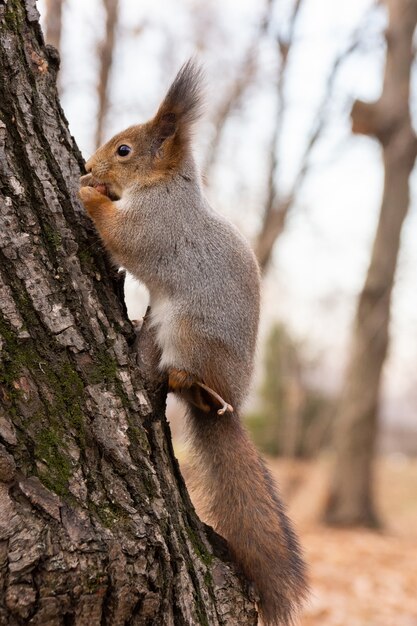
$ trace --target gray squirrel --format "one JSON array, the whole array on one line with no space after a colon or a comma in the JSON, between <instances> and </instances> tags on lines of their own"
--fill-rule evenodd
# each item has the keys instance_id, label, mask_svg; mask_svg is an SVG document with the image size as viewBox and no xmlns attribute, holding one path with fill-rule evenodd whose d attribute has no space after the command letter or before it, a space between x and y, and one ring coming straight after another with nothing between
<instances>
[{"instance_id":1,"label":"gray squirrel","mask_svg":"<svg viewBox=\"0 0 417 626\"><path fill-rule=\"evenodd\" d=\"M227 540L232 555L247 578L254 583L259 597L259 609L264 625L290 624L307 593L305 568L298 542L269 473L241 423L239 414L251 380L259 319L260 275L256 260L247 242L229 222L211 209L204 195L200 178L192 153L192 127L201 114L201 70L191 60L182 67L153 119L145 124L133 126L119 133L98 149L86 164L87 175L81 178L80 197L112 259L146 285L150 294L150 318L161 354L160 369L167 374L170 389L188 405L188 424L193 453L194 475L207 522Z\"/></svg>"}]
</instances>

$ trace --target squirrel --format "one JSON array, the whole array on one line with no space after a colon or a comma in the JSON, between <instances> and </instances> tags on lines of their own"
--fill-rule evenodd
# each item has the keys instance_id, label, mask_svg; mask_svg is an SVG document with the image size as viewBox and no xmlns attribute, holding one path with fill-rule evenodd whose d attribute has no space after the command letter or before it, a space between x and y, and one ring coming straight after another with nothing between
<instances>
[{"instance_id":1,"label":"squirrel","mask_svg":"<svg viewBox=\"0 0 417 626\"><path fill-rule=\"evenodd\" d=\"M188 407L188 425L193 457L194 473L208 523L227 540L232 555L246 578L254 584L259 598L258 608L265 626L290 623L306 595L307 588L305 566L297 538L278 495L271 476L240 421L239 414L251 380L257 336L260 301L260 274L256 259L247 242L235 227L211 208L203 193L201 179L192 154L192 128L202 112L202 70L192 61L188 61L180 70L153 119L147 123L130 127L116 135L96 151L86 164L87 175L81 178L80 197L104 244L116 264L125 268L148 287L150 298L150 319L161 355L159 366L168 376L169 389L183 399Z\"/></svg>"}]
</instances>

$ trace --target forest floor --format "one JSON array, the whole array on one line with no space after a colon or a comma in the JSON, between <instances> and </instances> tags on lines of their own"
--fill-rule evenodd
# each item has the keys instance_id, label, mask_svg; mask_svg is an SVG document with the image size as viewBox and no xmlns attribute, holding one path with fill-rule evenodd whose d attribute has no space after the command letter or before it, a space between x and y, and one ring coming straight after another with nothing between
<instances>
[{"instance_id":1,"label":"forest floor","mask_svg":"<svg viewBox=\"0 0 417 626\"><path fill-rule=\"evenodd\" d=\"M417 460L410 460L400 457L390 457L379 460L375 477L378 509L384 526L380 532L352 529L330 529L320 524L320 514L323 509L327 491L328 463L324 460L313 463L271 460L269 464L289 508L289 512L297 527L309 566L311 583L311 596L300 620L300 626L417 626Z\"/></svg>"}]
</instances>

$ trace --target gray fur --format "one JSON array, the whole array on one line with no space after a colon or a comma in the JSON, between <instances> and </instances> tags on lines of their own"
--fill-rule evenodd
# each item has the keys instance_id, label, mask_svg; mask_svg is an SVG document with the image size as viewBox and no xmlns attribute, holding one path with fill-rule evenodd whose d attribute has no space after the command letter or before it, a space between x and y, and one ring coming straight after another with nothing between
<instances>
[{"instance_id":1,"label":"gray fur","mask_svg":"<svg viewBox=\"0 0 417 626\"><path fill-rule=\"evenodd\" d=\"M176 362L165 363L201 377L206 359L217 357L210 349L210 343L223 346L218 352L220 370L227 381L227 387L233 388L233 398L226 398L237 408L247 390L251 376L258 324L260 283L257 262L246 240L229 222L212 210L204 196L193 159L189 157L168 183L145 188L129 187L117 205L125 213L124 232L119 234L122 253L116 260L148 287L151 298L151 312L163 300L169 300L172 306L170 318L155 319L154 324L166 326L160 334L169 333L176 348ZM187 342L186 351L176 339L178 326L184 321L191 322L196 341ZM207 351L201 348L207 344Z\"/></svg>"}]
</instances>

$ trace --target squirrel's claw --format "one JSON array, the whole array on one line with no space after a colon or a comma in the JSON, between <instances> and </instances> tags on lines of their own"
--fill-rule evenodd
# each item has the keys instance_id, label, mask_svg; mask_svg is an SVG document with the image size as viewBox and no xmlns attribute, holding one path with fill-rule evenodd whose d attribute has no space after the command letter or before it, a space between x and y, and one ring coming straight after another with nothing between
<instances>
[{"instance_id":1,"label":"squirrel's claw","mask_svg":"<svg viewBox=\"0 0 417 626\"><path fill-rule=\"evenodd\" d=\"M225 402L224 401L224 405L217 411L217 414L222 415L227 411L232 412L234 411L233 407L229 404Z\"/></svg>"},{"instance_id":2,"label":"squirrel's claw","mask_svg":"<svg viewBox=\"0 0 417 626\"><path fill-rule=\"evenodd\" d=\"M85 208L91 218L95 220L97 216L101 214L105 208L112 205L111 200L94 187L89 186L85 186L80 188L79 192L79 196L84 205Z\"/></svg>"},{"instance_id":3,"label":"squirrel's claw","mask_svg":"<svg viewBox=\"0 0 417 626\"><path fill-rule=\"evenodd\" d=\"M87 202L93 200L95 200L99 198L99 196L103 196L96 188L89 186L84 186L79 189L79 196L83 202Z\"/></svg>"},{"instance_id":4,"label":"squirrel's claw","mask_svg":"<svg viewBox=\"0 0 417 626\"><path fill-rule=\"evenodd\" d=\"M196 380L195 384L199 386L212 396L214 399L222 405L220 409L218 409L217 414L222 415L227 412L234 412L233 406L228 403L216 392L214 390L203 383Z\"/></svg>"},{"instance_id":5,"label":"squirrel's claw","mask_svg":"<svg viewBox=\"0 0 417 626\"><path fill-rule=\"evenodd\" d=\"M185 371L174 368L171 368L169 372L169 377L168 384L171 391L191 390L193 387L198 386L211 396L221 407L217 410L217 414L222 415L227 412L233 412L234 410L232 406L228 403L214 390L205 384L197 380L195 376ZM204 411L209 410L208 406L204 405ZM194 403L202 408L200 398L200 403Z\"/></svg>"}]
</instances>

